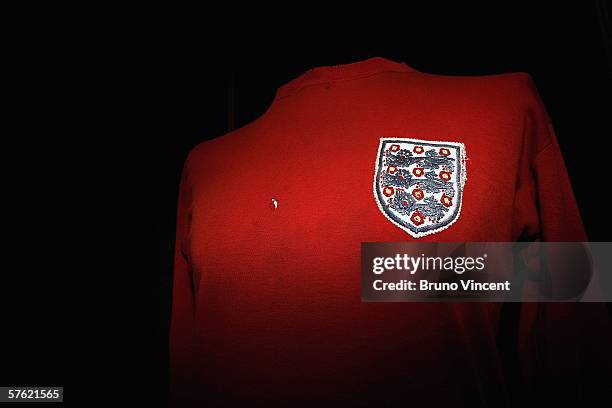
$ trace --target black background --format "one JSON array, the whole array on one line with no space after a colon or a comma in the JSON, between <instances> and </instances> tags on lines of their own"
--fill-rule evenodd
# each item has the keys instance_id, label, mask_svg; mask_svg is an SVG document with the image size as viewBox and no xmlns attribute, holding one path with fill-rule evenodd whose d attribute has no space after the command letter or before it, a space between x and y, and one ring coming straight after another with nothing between
<instances>
[{"instance_id":1,"label":"black background","mask_svg":"<svg viewBox=\"0 0 612 408\"><path fill-rule=\"evenodd\" d=\"M144 12L128 20L129 34L110 39L114 26L107 21L95 42L83 41L68 53L79 58L81 50L95 50L92 62L100 70L78 77L77 86L96 99L104 87L109 98L92 105L80 98L73 100L85 110L98 110L96 119L83 115L77 125L80 135L76 144L63 140L61 131L43 134L44 144L19 167L8 168L10 175L26 175L30 182L15 181L14 205L22 207L22 216L13 218L21 232L12 238L14 248L6 253L19 267L5 269L1 304L3 328L0 380L1 385L65 385L68 395L113 400L116 393L148 406L162 405L167 396L168 364L167 350L176 203L180 171L188 151L201 141L218 137L257 118L268 108L278 87L316 66L345 64L377 56L406 63L422 72L452 75L481 75L520 71L531 73L553 122L591 242L611 240L606 212L609 201L609 138L612 133L612 75L610 31L603 1L588 1L545 8L528 5L450 10L365 10L367 18L358 20L346 14L337 16L324 9L307 10L304 6L268 21L244 12L248 24L238 20L234 11L219 18L208 13L185 19L167 13L151 18ZM101 244L90 242L85 233L99 233L92 223L111 211L120 215ZM92 151L104 158L96 173L96 181L83 177L80 170ZM76 164L47 158L68 145L79 153ZM511 313L502 329L501 345L509 348L514 336ZM23 120L24 145L34 143L28 125L41 119L31 114ZM60 64L54 48L36 66ZM78 60L63 73L76 79L84 63ZM79 225L67 238L60 238L69 219ZM64 84L57 75L43 76L61 90ZM80 244L102 250L95 255L75 249ZM74 121L76 110L56 115L60 120ZM129 119L129 125L110 123L111 115ZM94 195L85 197L81 192L85 185L94 187ZM64 38L79 38L79 31L69 30ZM46 111L56 103L55 99L41 103ZM60 189L55 182L61 179L71 182ZM103 272L93 272L96 264L104 264ZM49 167L34 170L32 163L40 163ZM45 216L54 223L42 228ZM152 243L153 251L139 251Z\"/></svg>"}]
</instances>

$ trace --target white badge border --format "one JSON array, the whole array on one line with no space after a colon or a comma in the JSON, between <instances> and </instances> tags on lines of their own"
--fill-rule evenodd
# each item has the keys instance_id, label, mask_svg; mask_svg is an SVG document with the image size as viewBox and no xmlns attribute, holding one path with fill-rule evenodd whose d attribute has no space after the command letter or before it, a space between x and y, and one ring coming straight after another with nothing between
<instances>
[{"instance_id":1,"label":"white badge border","mask_svg":"<svg viewBox=\"0 0 612 408\"><path fill-rule=\"evenodd\" d=\"M466 165L467 159L466 151L464 143L451 141L431 140L420 139L401 137L381 137L379 141L379 146L377 151L374 175L373 190L373 194L378 207L381 212L389 221L415 238L420 238L429 235L441 232L451 226L460 218L463 201L463 192L467 177ZM458 148L461 163L461 167L459 176L458 185L461 195L458 205L456 216L446 224L438 228L426 231L418 232L414 232L409 228L397 222L386 213L378 197L378 181L380 157L384 143L392 140L398 140L414 144L423 143L446 145L450 145Z\"/></svg>"}]
</instances>

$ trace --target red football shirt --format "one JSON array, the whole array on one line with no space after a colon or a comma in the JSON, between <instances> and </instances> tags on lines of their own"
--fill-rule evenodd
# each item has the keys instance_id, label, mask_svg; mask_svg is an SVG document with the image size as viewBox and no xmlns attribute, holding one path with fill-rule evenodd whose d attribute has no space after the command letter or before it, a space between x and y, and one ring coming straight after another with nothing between
<instances>
[{"instance_id":1,"label":"red football shirt","mask_svg":"<svg viewBox=\"0 0 612 408\"><path fill-rule=\"evenodd\" d=\"M553 128L529 74L513 73L483 76L448 76L423 73L405 64L377 58L346 65L315 68L278 89L274 102L260 119L222 137L201 143L190 152L185 164L180 187L171 332L171 394L176 406L193 402L294 402L378 404L394 401L429 405L476 405L503 406L507 400L507 389L496 343L501 304L495 303L362 303L360 299L360 243L380 241L512 241L537 238L549 241L587 241ZM380 139L392 137L455 142L464 145L466 181L462 191L460 216L446 228L417 239L382 215L372 190ZM585 319L574 321L584 305L523 305L519 350L533 382L539 380L537 368L546 366L535 357L563 355L568 358L552 376L575 372L575 357L595 327ZM570 320L577 330L560 331ZM573 393L560 387L556 393Z\"/></svg>"}]
</instances>

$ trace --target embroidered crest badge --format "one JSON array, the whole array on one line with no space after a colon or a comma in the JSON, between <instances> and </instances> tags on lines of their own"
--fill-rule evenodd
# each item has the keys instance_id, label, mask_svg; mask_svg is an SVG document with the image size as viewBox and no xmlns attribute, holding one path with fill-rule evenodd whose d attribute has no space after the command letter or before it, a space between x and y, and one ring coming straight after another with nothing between
<instances>
[{"instance_id":1,"label":"embroidered crest badge","mask_svg":"<svg viewBox=\"0 0 612 408\"><path fill-rule=\"evenodd\" d=\"M377 157L374 184L374 195L379 208L390 221L416 238L439 232L456 222L460 215L463 189L466 181L466 155L463 143L419 140L407 138L381 138Z\"/></svg>"}]
</instances>

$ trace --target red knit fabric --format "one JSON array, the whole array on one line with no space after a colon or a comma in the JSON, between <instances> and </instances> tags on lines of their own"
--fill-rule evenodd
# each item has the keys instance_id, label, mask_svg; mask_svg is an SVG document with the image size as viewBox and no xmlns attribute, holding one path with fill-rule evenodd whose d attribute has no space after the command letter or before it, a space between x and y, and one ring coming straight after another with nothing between
<instances>
[{"instance_id":1,"label":"red knit fabric","mask_svg":"<svg viewBox=\"0 0 612 408\"><path fill-rule=\"evenodd\" d=\"M551 122L528 73L516 73L482 76L447 76L422 73L405 64L377 58L342 66L315 68L280 88L268 111L256 121L222 137L201 143L191 151L184 166L179 195L171 334L171 390L173 407L199 403L271 402L353 403L378 405L397 400L430 406L504 406L508 393L495 340L501 305L497 303L361 303L360 298L360 243L378 241L514 241L526 237L552 241L586 241L586 236ZM467 153L467 177L459 220L446 230L416 240L387 220L377 207L372 188L377 150L381 136L463 142ZM553 359L564 353L570 360L562 365L569 376L575 368L574 354L583 348L588 334L597 328L583 316L598 318L586 305L548 305L524 304L519 347L528 377L536 382L538 353L547 350ZM568 322L578 325L580 331L563 331ZM561 332L571 340L555 346Z\"/></svg>"}]
</instances>

